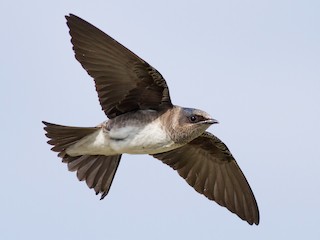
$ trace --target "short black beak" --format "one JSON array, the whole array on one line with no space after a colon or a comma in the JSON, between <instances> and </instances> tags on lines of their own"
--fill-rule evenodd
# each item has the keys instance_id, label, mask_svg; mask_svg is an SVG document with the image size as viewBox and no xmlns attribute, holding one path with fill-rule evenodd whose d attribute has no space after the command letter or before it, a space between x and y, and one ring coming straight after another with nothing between
<instances>
[{"instance_id":1,"label":"short black beak","mask_svg":"<svg viewBox=\"0 0 320 240\"><path fill-rule=\"evenodd\" d=\"M204 121L204 123L209 124L218 124L219 122L215 119L208 119Z\"/></svg>"}]
</instances>

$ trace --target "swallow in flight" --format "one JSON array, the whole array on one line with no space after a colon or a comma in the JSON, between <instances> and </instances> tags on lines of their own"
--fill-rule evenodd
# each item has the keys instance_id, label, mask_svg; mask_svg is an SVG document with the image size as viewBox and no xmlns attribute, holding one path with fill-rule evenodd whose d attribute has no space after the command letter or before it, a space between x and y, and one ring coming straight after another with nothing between
<instances>
[{"instance_id":1,"label":"swallow in flight","mask_svg":"<svg viewBox=\"0 0 320 240\"><path fill-rule=\"evenodd\" d=\"M122 154L148 154L168 165L179 173L196 191L231 211L250 224L259 224L259 210L253 193L245 177L228 148L222 141L212 134L206 131L209 126L218 122L207 113L198 109L181 107L172 104L167 84L164 78L156 69L105 33L84 20L71 14L66 18L76 59L94 80L100 104L108 119L95 127L75 127L65 126L44 122L46 134L53 151L57 152L70 171L76 171L78 179L86 182L89 188L93 188L97 194L101 194L101 200L108 194L121 158Z\"/></svg>"}]
</instances>

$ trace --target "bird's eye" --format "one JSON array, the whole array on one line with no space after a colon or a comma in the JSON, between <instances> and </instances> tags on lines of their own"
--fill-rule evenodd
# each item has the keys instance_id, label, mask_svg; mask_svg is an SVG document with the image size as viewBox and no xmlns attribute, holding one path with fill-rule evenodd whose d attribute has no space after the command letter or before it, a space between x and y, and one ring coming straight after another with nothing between
<instances>
[{"instance_id":1,"label":"bird's eye","mask_svg":"<svg viewBox=\"0 0 320 240\"><path fill-rule=\"evenodd\" d=\"M192 122L196 122L197 120L197 116L194 115L190 117L190 121Z\"/></svg>"}]
</instances>

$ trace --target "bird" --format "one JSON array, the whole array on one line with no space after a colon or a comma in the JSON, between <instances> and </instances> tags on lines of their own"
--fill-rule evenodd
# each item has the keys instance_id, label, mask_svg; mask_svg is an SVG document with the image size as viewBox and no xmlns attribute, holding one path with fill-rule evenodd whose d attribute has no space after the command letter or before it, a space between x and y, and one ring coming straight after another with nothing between
<instances>
[{"instance_id":1,"label":"bird","mask_svg":"<svg viewBox=\"0 0 320 240\"><path fill-rule=\"evenodd\" d=\"M178 173L196 191L232 212L251 225L259 223L259 211L256 199L247 180L227 146L217 137L206 130L212 125L219 122L200 109L182 107L175 105L171 102L168 85L162 75L158 71L145 61L101 30L76 15L70 14L65 16L75 56L82 66L93 79L101 107L107 117L105 121L94 127L75 127L56 124L43 121L45 133L52 151L57 152L63 163L67 164L69 171L76 171L79 181L85 181L89 188L93 188L96 194L101 194L101 200L108 194L118 168L122 154L148 154L168 165Z\"/></svg>"}]
</instances>

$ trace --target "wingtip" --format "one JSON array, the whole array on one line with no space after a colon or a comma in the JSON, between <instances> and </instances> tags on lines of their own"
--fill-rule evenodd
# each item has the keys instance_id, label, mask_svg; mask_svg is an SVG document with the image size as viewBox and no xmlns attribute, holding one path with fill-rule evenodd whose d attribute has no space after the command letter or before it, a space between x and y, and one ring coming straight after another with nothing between
<instances>
[{"instance_id":1,"label":"wingtip","mask_svg":"<svg viewBox=\"0 0 320 240\"><path fill-rule=\"evenodd\" d=\"M66 18L67 24L68 24L73 21L81 19L79 20L83 20L81 18L71 13L68 14L70 15L65 15L65 20Z\"/></svg>"},{"instance_id":2,"label":"wingtip","mask_svg":"<svg viewBox=\"0 0 320 240\"><path fill-rule=\"evenodd\" d=\"M70 13L66 15L65 16L65 17L67 20L71 18L77 17L77 16L71 13Z\"/></svg>"},{"instance_id":3,"label":"wingtip","mask_svg":"<svg viewBox=\"0 0 320 240\"><path fill-rule=\"evenodd\" d=\"M50 124L49 122L43 121L42 120L42 124L44 124L44 125L43 129L46 130L47 130L47 129Z\"/></svg>"},{"instance_id":4,"label":"wingtip","mask_svg":"<svg viewBox=\"0 0 320 240\"><path fill-rule=\"evenodd\" d=\"M248 224L253 225L259 225L260 221L259 213L258 211L257 216L253 217L253 219L242 219L248 222Z\"/></svg>"},{"instance_id":5,"label":"wingtip","mask_svg":"<svg viewBox=\"0 0 320 240\"><path fill-rule=\"evenodd\" d=\"M70 13L67 15L65 15L65 18L67 21L68 22L79 20L87 22L85 20L74 14Z\"/></svg>"},{"instance_id":6,"label":"wingtip","mask_svg":"<svg viewBox=\"0 0 320 240\"><path fill-rule=\"evenodd\" d=\"M41 122L45 125L44 127L45 131L48 127L56 125L54 124L49 122L43 121Z\"/></svg>"},{"instance_id":7,"label":"wingtip","mask_svg":"<svg viewBox=\"0 0 320 240\"><path fill-rule=\"evenodd\" d=\"M106 196L108 192L104 192L101 196L100 200L103 200Z\"/></svg>"},{"instance_id":8,"label":"wingtip","mask_svg":"<svg viewBox=\"0 0 320 240\"><path fill-rule=\"evenodd\" d=\"M257 218L256 218L254 223L255 225L259 225L260 221L260 216L258 211L258 215Z\"/></svg>"}]
</instances>

